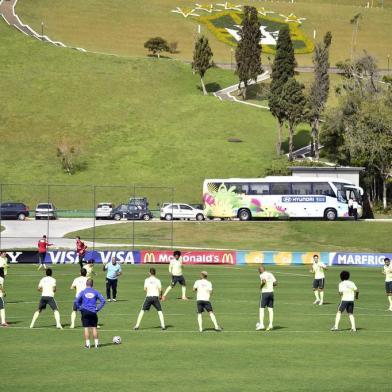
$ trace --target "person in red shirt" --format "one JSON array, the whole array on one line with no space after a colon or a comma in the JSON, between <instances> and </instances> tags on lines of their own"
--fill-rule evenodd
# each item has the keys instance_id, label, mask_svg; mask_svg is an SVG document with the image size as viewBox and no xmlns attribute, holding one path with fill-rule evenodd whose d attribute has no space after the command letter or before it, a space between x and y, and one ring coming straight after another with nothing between
<instances>
[{"instance_id":1,"label":"person in red shirt","mask_svg":"<svg viewBox=\"0 0 392 392\"><path fill-rule=\"evenodd\" d=\"M47 237L46 235L43 235L41 239L38 242L38 255L39 263L38 270L40 270L42 266L46 271L46 269L45 259L46 255L48 246L54 245L48 242Z\"/></svg>"},{"instance_id":2,"label":"person in red shirt","mask_svg":"<svg viewBox=\"0 0 392 392\"><path fill-rule=\"evenodd\" d=\"M83 263L87 248L87 245L82 241L81 240L79 236L77 236L76 239L76 250L78 257L80 268L83 268Z\"/></svg>"}]
</instances>

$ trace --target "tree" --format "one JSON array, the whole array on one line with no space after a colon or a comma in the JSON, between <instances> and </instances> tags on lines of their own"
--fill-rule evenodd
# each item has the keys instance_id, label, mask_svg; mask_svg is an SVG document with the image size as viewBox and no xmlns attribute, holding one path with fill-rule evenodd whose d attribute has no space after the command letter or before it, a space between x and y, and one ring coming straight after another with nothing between
<instances>
[{"instance_id":1,"label":"tree","mask_svg":"<svg viewBox=\"0 0 392 392\"><path fill-rule=\"evenodd\" d=\"M288 80L290 78L294 77L296 63L294 54L294 50L290 36L290 32L289 27L286 25L280 30L277 42L276 53L272 68L270 88L269 99L269 107L272 114L277 120L278 126L278 138L276 147L276 151L278 156L281 154L282 132L284 121L284 115L285 115L280 106L280 100L283 87Z\"/></svg>"},{"instance_id":2,"label":"tree","mask_svg":"<svg viewBox=\"0 0 392 392\"><path fill-rule=\"evenodd\" d=\"M295 131L296 126L303 120L307 101L305 96L303 92L304 86L296 81L295 78L289 78L282 88L281 98L279 103L281 110L283 114L283 118L288 122L289 136L289 161L293 161L293 138Z\"/></svg>"},{"instance_id":3,"label":"tree","mask_svg":"<svg viewBox=\"0 0 392 392\"><path fill-rule=\"evenodd\" d=\"M241 91L241 84L243 84L244 88L242 92L244 99L246 99L246 91L249 80L257 81L257 76L262 72L261 57L261 47L260 43L261 37L260 24L256 8L248 6L244 6L244 16L242 21L241 30L239 34L241 38L236 49L235 56L237 66L236 67L236 72L239 78L239 88Z\"/></svg>"},{"instance_id":4,"label":"tree","mask_svg":"<svg viewBox=\"0 0 392 392\"><path fill-rule=\"evenodd\" d=\"M80 161L80 156L82 152L81 145L79 142L74 142L70 141L67 137L63 136L58 142L56 147L57 157L59 158L61 166L64 171L70 175L74 174L84 168L85 164Z\"/></svg>"},{"instance_id":5,"label":"tree","mask_svg":"<svg viewBox=\"0 0 392 392\"><path fill-rule=\"evenodd\" d=\"M329 67L329 49L332 38L331 32L327 32L324 37L323 43L320 43L316 45L313 57L314 71L315 76L314 81L311 87L308 99L309 109L309 117L311 128L311 143L312 155L319 159L319 129L320 117L325 108L325 105L328 98L330 84L328 71Z\"/></svg>"},{"instance_id":6,"label":"tree","mask_svg":"<svg viewBox=\"0 0 392 392\"><path fill-rule=\"evenodd\" d=\"M150 51L155 56L156 54L159 59L160 57L160 53L163 52L169 52L170 48L166 40L160 37L154 37L145 42L144 47Z\"/></svg>"},{"instance_id":7,"label":"tree","mask_svg":"<svg viewBox=\"0 0 392 392\"><path fill-rule=\"evenodd\" d=\"M193 56L193 61L192 66L193 70L199 74L202 88L204 95L207 95L207 93L203 79L206 72L212 65L211 60L213 56L213 53L209 45L208 39L204 36L200 36L196 42L194 51Z\"/></svg>"},{"instance_id":8,"label":"tree","mask_svg":"<svg viewBox=\"0 0 392 392\"><path fill-rule=\"evenodd\" d=\"M351 22L349 23L353 25L353 29L351 47L351 61L355 60L354 59L355 51L356 49L357 37L359 29L360 21L362 19L362 15L361 13L357 13L350 21Z\"/></svg>"}]
</instances>

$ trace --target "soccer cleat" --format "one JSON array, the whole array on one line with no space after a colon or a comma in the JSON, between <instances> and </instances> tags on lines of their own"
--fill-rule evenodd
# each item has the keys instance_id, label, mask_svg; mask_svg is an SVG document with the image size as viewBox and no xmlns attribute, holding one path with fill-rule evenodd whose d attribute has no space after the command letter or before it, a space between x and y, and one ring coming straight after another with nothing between
<instances>
[{"instance_id":1,"label":"soccer cleat","mask_svg":"<svg viewBox=\"0 0 392 392\"><path fill-rule=\"evenodd\" d=\"M316 300L312 303L314 304L318 304L320 301L321 300Z\"/></svg>"},{"instance_id":2,"label":"soccer cleat","mask_svg":"<svg viewBox=\"0 0 392 392\"><path fill-rule=\"evenodd\" d=\"M61 330L64 328L60 325L56 326L57 329L61 329Z\"/></svg>"},{"instance_id":3,"label":"soccer cleat","mask_svg":"<svg viewBox=\"0 0 392 392\"><path fill-rule=\"evenodd\" d=\"M203 329L199 329L199 332L202 333L203 331Z\"/></svg>"},{"instance_id":4,"label":"soccer cleat","mask_svg":"<svg viewBox=\"0 0 392 392\"><path fill-rule=\"evenodd\" d=\"M161 327L161 330L164 331L168 328L165 327Z\"/></svg>"},{"instance_id":5,"label":"soccer cleat","mask_svg":"<svg viewBox=\"0 0 392 392\"><path fill-rule=\"evenodd\" d=\"M223 330L223 328L219 327L217 328L215 328L214 331L217 332L222 332Z\"/></svg>"},{"instance_id":6,"label":"soccer cleat","mask_svg":"<svg viewBox=\"0 0 392 392\"><path fill-rule=\"evenodd\" d=\"M116 302L117 302L117 300L115 298L111 301Z\"/></svg>"},{"instance_id":7,"label":"soccer cleat","mask_svg":"<svg viewBox=\"0 0 392 392\"><path fill-rule=\"evenodd\" d=\"M266 330L267 331L273 330L273 326L268 326Z\"/></svg>"},{"instance_id":8,"label":"soccer cleat","mask_svg":"<svg viewBox=\"0 0 392 392\"><path fill-rule=\"evenodd\" d=\"M134 330L136 331L140 329L139 328L138 326L134 326L133 329Z\"/></svg>"},{"instance_id":9,"label":"soccer cleat","mask_svg":"<svg viewBox=\"0 0 392 392\"><path fill-rule=\"evenodd\" d=\"M334 332L339 330L337 329L339 328L334 327L333 326L330 330Z\"/></svg>"},{"instance_id":10,"label":"soccer cleat","mask_svg":"<svg viewBox=\"0 0 392 392\"><path fill-rule=\"evenodd\" d=\"M107 302L111 302L112 300L111 299L107 299Z\"/></svg>"},{"instance_id":11,"label":"soccer cleat","mask_svg":"<svg viewBox=\"0 0 392 392\"><path fill-rule=\"evenodd\" d=\"M323 302L320 301L318 305L321 306L323 305Z\"/></svg>"},{"instance_id":12,"label":"soccer cleat","mask_svg":"<svg viewBox=\"0 0 392 392\"><path fill-rule=\"evenodd\" d=\"M68 328L73 329L76 327L74 325L69 325L71 326Z\"/></svg>"},{"instance_id":13,"label":"soccer cleat","mask_svg":"<svg viewBox=\"0 0 392 392\"><path fill-rule=\"evenodd\" d=\"M190 299L188 297L184 297L180 299L183 299L181 300L187 301Z\"/></svg>"},{"instance_id":14,"label":"soccer cleat","mask_svg":"<svg viewBox=\"0 0 392 392\"><path fill-rule=\"evenodd\" d=\"M352 327L350 330L350 332L357 332L356 328L353 329Z\"/></svg>"},{"instance_id":15,"label":"soccer cleat","mask_svg":"<svg viewBox=\"0 0 392 392\"><path fill-rule=\"evenodd\" d=\"M8 327L9 326L7 322L3 323L2 322L1 327Z\"/></svg>"},{"instance_id":16,"label":"soccer cleat","mask_svg":"<svg viewBox=\"0 0 392 392\"><path fill-rule=\"evenodd\" d=\"M86 345L84 345L85 350L86 349L90 349L90 346Z\"/></svg>"},{"instance_id":17,"label":"soccer cleat","mask_svg":"<svg viewBox=\"0 0 392 392\"><path fill-rule=\"evenodd\" d=\"M264 325L259 325L256 327L256 331L265 330L265 329Z\"/></svg>"}]
</instances>

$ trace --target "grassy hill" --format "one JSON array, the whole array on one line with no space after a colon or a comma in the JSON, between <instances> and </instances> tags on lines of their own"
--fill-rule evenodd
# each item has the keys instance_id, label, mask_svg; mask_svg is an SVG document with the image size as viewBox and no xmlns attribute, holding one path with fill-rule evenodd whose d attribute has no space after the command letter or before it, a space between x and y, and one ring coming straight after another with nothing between
<instances>
[{"instance_id":1,"label":"grassy hill","mask_svg":"<svg viewBox=\"0 0 392 392\"><path fill-rule=\"evenodd\" d=\"M45 33L70 45L79 46L92 50L136 56L145 56L144 42L150 37L160 35L164 37L170 42L178 42L179 53L173 57L191 60L197 26L196 22L170 11L179 6L183 8L193 7L197 1L169 0L149 0L148 3L136 0L114 0L110 1L100 0L19 0L17 10L23 19L40 31L42 20L45 25ZM293 3L282 1L245 2L283 15L295 14L306 19L302 27L309 37L313 38L313 30L317 31L316 39L320 40L328 29L333 32L333 44L331 48L331 64L349 58L353 26L349 22L357 12L362 14L357 42L357 53L361 54L363 49L376 56L381 67L387 67L387 56L390 52L389 31L392 18L392 0L379 0L369 1L375 8L364 8L369 0L297 0ZM231 59L230 47L217 40L209 31L202 27L204 33L209 36L216 61L230 63ZM297 60L300 65L311 65L311 55L298 55ZM268 56L263 55L263 63L269 63ZM243 2L231 2L239 5ZM380 8L382 3L385 8Z\"/></svg>"},{"instance_id":2,"label":"grassy hill","mask_svg":"<svg viewBox=\"0 0 392 392\"><path fill-rule=\"evenodd\" d=\"M29 38L0 22L0 66L2 70L0 81L0 183L55 184L138 184L152 186L175 186L176 198L193 202L200 202L202 181L205 177L234 176L259 176L274 155L274 145L276 137L275 123L269 112L229 102L221 102L213 96L204 97L198 88L199 79L191 73L190 66L172 60L145 58L133 59L83 53L68 49L61 49ZM56 152L56 147L63 134L83 149L82 159L86 169L72 176L61 171ZM59 188L52 188L50 198L60 207L74 208L91 207L93 200L91 190L84 188ZM32 207L36 202L48 200L46 187L14 186L2 188L2 200L19 200L28 202ZM214 69L208 72L206 81L210 89L235 83L236 78L231 72ZM130 189L116 189L99 190L96 200L124 200L132 194ZM162 201L171 200L169 191L163 194L160 190L153 190L154 194ZM229 136L242 139L243 143L228 143ZM306 132L300 132L301 137L306 137Z\"/></svg>"}]
</instances>

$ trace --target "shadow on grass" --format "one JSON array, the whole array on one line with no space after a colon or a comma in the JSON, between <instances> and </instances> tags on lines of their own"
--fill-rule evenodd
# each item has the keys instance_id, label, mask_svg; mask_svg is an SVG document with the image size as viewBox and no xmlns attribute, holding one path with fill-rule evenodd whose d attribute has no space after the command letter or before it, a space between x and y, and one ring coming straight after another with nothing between
<instances>
[{"instance_id":1,"label":"shadow on grass","mask_svg":"<svg viewBox=\"0 0 392 392\"><path fill-rule=\"evenodd\" d=\"M222 88L220 84L215 82L213 82L205 84L206 89L208 93L212 93L221 90ZM200 91L202 91L202 87L199 85L198 84L197 89Z\"/></svg>"},{"instance_id":2,"label":"shadow on grass","mask_svg":"<svg viewBox=\"0 0 392 392\"><path fill-rule=\"evenodd\" d=\"M7 321L8 326L9 325L14 325L19 324L23 321L18 320L16 321Z\"/></svg>"},{"instance_id":3,"label":"shadow on grass","mask_svg":"<svg viewBox=\"0 0 392 392\"><path fill-rule=\"evenodd\" d=\"M297 131L293 138L294 150L307 146L310 142L310 134L309 130L305 129L302 128ZM289 142L288 137L282 144L282 149L284 153L288 153L289 147Z\"/></svg>"}]
</instances>

